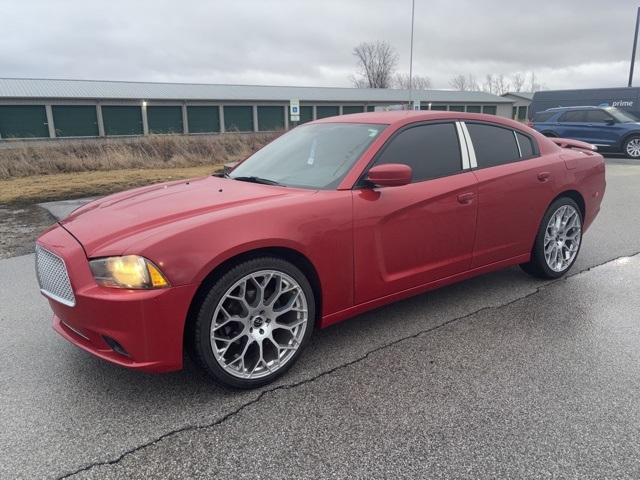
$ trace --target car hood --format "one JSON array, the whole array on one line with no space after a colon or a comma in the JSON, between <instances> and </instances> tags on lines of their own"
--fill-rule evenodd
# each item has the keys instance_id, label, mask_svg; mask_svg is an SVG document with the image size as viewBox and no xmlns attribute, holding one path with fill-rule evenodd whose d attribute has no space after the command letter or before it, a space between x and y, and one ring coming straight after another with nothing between
<instances>
[{"instance_id":1,"label":"car hood","mask_svg":"<svg viewBox=\"0 0 640 480\"><path fill-rule=\"evenodd\" d=\"M185 219L217 212L228 212L230 209L279 197L312 193L311 191L237 181L213 176L190 180L184 180L154 185L135 189L108 196L90 203L76 210L69 216L59 223L81 243L89 257L100 255L102 250L111 245L119 245L120 253L124 253L127 237L133 237L161 226L178 222ZM109 251L109 255L117 252Z\"/></svg>"}]
</instances>

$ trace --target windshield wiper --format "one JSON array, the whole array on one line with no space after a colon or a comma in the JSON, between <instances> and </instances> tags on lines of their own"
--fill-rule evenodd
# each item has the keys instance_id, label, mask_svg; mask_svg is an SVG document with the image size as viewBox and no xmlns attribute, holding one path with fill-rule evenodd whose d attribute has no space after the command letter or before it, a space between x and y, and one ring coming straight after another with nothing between
<instances>
[{"instance_id":1,"label":"windshield wiper","mask_svg":"<svg viewBox=\"0 0 640 480\"><path fill-rule=\"evenodd\" d=\"M237 177L228 177L234 180L243 181L247 182L254 183L269 185L275 185L279 186L283 185L276 181L268 179L255 176L239 176Z\"/></svg>"}]
</instances>

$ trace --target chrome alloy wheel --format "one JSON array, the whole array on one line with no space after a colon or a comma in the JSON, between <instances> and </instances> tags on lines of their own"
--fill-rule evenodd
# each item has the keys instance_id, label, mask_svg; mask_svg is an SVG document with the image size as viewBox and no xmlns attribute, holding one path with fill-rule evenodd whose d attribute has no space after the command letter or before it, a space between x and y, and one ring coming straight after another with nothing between
<instances>
[{"instance_id":1,"label":"chrome alloy wheel","mask_svg":"<svg viewBox=\"0 0 640 480\"><path fill-rule=\"evenodd\" d=\"M579 212L572 205L563 205L555 211L550 218L545 231L544 242L544 253L546 262L549 268L556 272L561 272L567 269L572 263L578 252L581 239L581 220Z\"/></svg>"},{"instance_id":2,"label":"chrome alloy wheel","mask_svg":"<svg viewBox=\"0 0 640 480\"><path fill-rule=\"evenodd\" d=\"M627 155L633 158L639 158L640 156L640 138L634 138L630 140L629 140L626 145L626 151Z\"/></svg>"},{"instance_id":3,"label":"chrome alloy wheel","mask_svg":"<svg viewBox=\"0 0 640 480\"><path fill-rule=\"evenodd\" d=\"M283 272L275 270L261 270L245 276L232 285L224 294L216 307L211 325L210 336L212 351L217 362L226 372L235 377L247 379L258 379L276 372L291 359L300 346L308 324L308 312L306 295L297 281Z\"/></svg>"}]
</instances>

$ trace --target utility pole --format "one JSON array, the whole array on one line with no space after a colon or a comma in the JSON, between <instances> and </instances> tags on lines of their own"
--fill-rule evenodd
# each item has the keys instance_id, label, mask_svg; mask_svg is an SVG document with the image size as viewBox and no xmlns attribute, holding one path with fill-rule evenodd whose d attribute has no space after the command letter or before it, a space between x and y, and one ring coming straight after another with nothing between
<instances>
[{"instance_id":1,"label":"utility pole","mask_svg":"<svg viewBox=\"0 0 640 480\"><path fill-rule=\"evenodd\" d=\"M630 68L628 87L632 86L633 77L635 60L636 55L636 51L638 36L638 32L640 20L640 7L638 7L637 12L634 39Z\"/></svg>"},{"instance_id":2,"label":"utility pole","mask_svg":"<svg viewBox=\"0 0 640 480\"><path fill-rule=\"evenodd\" d=\"M410 108L413 109L412 86L412 75L413 53L414 29L415 0L412 0L411 27L410 51L409 86L409 98Z\"/></svg>"}]
</instances>

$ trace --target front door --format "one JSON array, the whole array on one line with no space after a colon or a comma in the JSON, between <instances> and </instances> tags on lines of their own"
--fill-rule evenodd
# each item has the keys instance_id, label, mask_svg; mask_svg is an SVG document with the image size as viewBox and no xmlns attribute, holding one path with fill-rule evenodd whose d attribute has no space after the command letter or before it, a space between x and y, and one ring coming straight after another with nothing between
<instances>
[{"instance_id":1,"label":"front door","mask_svg":"<svg viewBox=\"0 0 640 480\"><path fill-rule=\"evenodd\" d=\"M409 165L413 172L413 183L404 186L379 188L364 187L353 191L354 213L354 239L355 299L357 304L419 286L469 269L472 257L477 213L477 182L472 171L463 169L462 156L455 122L412 125L393 136L375 159L373 165L400 163Z\"/></svg>"}]
</instances>

